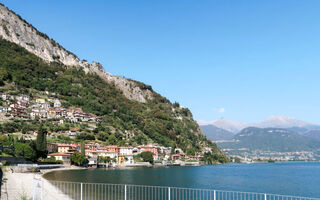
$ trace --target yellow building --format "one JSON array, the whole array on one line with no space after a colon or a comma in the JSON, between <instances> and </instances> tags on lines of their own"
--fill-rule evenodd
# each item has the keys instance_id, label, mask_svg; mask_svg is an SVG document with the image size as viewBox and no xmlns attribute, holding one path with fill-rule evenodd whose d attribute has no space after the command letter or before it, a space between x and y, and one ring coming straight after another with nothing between
<instances>
[{"instance_id":1,"label":"yellow building","mask_svg":"<svg viewBox=\"0 0 320 200\"><path fill-rule=\"evenodd\" d=\"M118 164L122 165L125 164L125 156L121 155L119 155L118 158Z\"/></svg>"},{"instance_id":2,"label":"yellow building","mask_svg":"<svg viewBox=\"0 0 320 200\"><path fill-rule=\"evenodd\" d=\"M39 103L44 104L45 103L45 99L40 98L36 98L36 103Z\"/></svg>"},{"instance_id":3,"label":"yellow building","mask_svg":"<svg viewBox=\"0 0 320 200\"><path fill-rule=\"evenodd\" d=\"M54 109L50 109L47 114L47 117L50 118L55 118L56 116L56 111Z\"/></svg>"}]
</instances>

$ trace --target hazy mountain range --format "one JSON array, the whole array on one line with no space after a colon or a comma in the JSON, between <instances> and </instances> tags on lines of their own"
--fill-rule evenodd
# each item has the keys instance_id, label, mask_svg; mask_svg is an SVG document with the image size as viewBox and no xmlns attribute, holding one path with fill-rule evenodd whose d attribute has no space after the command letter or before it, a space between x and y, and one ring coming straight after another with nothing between
<instances>
[{"instance_id":1,"label":"hazy mountain range","mask_svg":"<svg viewBox=\"0 0 320 200\"><path fill-rule=\"evenodd\" d=\"M199 125L202 126L209 125L213 125L219 128L221 128L234 133L238 133L239 132L243 129L248 127L269 128L282 128L301 127L305 127L316 128L316 129L320 128L320 126L300 120L291 117L283 116L271 116L265 120L260 122L249 123L237 121L228 120L224 118L219 119L208 122L202 121L198 121Z\"/></svg>"},{"instance_id":2,"label":"hazy mountain range","mask_svg":"<svg viewBox=\"0 0 320 200\"><path fill-rule=\"evenodd\" d=\"M225 141L219 143L219 147L227 149L239 149L243 148L252 151L258 150L263 151L288 152L289 151L311 151L320 149L320 126L293 118L284 116L273 116L261 122L251 123L232 121L225 119L216 120L206 123L202 122L198 122L202 130L208 139L215 141Z\"/></svg>"},{"instance_id":3,"label":"hazy mountain range","mask_svg":"<svg viewBox=\"0 0 320 200\"><path fill-rule=\"evenodd\" d=\"M291 130L278 128L262 128L250 127L244 129L233 137L234 141L219 143L219 147L230 149L239 149L244 148L250 150L248 151L253 151L257 150L262 151L285 152L308 151L312 151L320 149L320 140L315 139L304 135L299 134Z\"/></svg>"},{"instance_id":4,"label":"hazy mountain range","mask_svg":"<svg viewBox=\"0 0 320 200\"><path fill-rule=\"evenodd\" d=\"M202 125L204 126L200 126L203 132L206 136L209 139L213 141L220 140L230 140L234 137L234 133L224 129L218 127L214 125Z\"/></svg>"}]
</instances>

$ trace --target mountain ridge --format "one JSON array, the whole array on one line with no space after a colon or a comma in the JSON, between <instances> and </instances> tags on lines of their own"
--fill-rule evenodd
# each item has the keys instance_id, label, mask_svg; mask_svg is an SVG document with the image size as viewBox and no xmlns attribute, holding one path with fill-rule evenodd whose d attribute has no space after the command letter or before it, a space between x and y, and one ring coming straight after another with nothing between
<instances>
[{"instance_id":1,"label":"mountain ridge","mask_svg":"<svg viewBox=\"0 0 320 200\"><path fill-rule=\"evenodd\" d=\"M303 121L299 120L295 118L284 116L271 116L267 118L267 119L260 122L249 123L236 121L228 120L224 118L207 122L200 121L197 123L201 126L206 125L214 125L220 128L230 131L234 133L240 132L243 129L248 127L267 128L282 128L303 127L310 127L314 126L317 127L317 125Z\"/></svg>"},{"instance_id":2,"label":"mountain ridge","mask_svg":"<svg viewBox=\"0 0 320 200\"><path fill-rule=\"evenodd\" d=\"M252 151L260 150L261 151L286 152L303 151L311 151L315 150L320 149L320 140L315 140L312 138L298 134L298 133L282 128L265 128L249 127L242 130L242 131L235 135L234 142L220 143L221 147L226 148L238 148L236 149L246 148Z\"/></svg>"},{"instance_id":3,"label":"mountain ridge","mask_svg":"<svg viewBox=\"0 0 320 200\"><path fill-rule=\"evenodd\" d=\"M150 141L158 144L180 148L187 154L192 155L209 151L213 153L222 154L214 143L206 139L197 123L195 122L189 109L181 107L177 104L172 104L169 100L152 90L152 87L141 82L127 79L107 73L100 64L95 62L91 64L81 61L73 54L66 50L44 34L38 31L19 16L1 4L0 9L0 63L1 93L7 95L16 95L12 98L18 98L18 94L34 98L43 97L45 102L52 98L58 98L66 110L70 107L83 109L84 112L97 115L102 120L91 129L82 128L85 130L84 136L95 139L102 138L102 142L108 142L111 136L112 141L125 141L120 145L135 143L144 144ZM28 119L31 108L27 107L21 111L22 120L11 118L22 126L26 125L31 126L34 121ZM15 102L10 100L2 102L6 109ZM127 138L129 132L134 134L133 138ZM20 127L11 130L20 132ZM54 123L47 126L56 126Z\"/></svg>"},{"instance_id":4,"label":"mountain ridge","mask_svg":"<svg viewBox=\"0 0 320 200\"><path fill-rule=\"evenodd\" d=\"M74 54L67 50L54 40L49 38L46 34L42 33L13 11L7 8L4 4L0 4L0 34L2 38L11 42L15 43L41 58L49 63L52 62L59 62L69 67L76 66L81 66L86 73L95 73L105 80L109 83L113 83L118 88L119 88L128 99L145 103L147 100L151 100L153 98L152 93L152 88L141 88L137 82L123 78L123 77L113 75L105 71L103 67L100 63L93 61L91 65L85 60L81 60Z\"/></svg>"},{"instance_id":5,"label":"mountain ridge","mask_svg":"<svg viewBox=\"0 0 320 200\"><path fill-rule=\"evenodd\" d=\"M229 140L233 138L234 136L235 135L231 132L221 128L219 128L214 125L202 125L200 127L207 138L213 141L222 140Z\"/></svg>"}]
</instances>

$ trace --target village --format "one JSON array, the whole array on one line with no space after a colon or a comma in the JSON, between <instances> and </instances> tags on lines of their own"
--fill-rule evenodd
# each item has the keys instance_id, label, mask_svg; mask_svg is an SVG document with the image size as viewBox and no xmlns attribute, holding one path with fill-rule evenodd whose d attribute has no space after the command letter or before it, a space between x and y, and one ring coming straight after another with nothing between
<instances>
[{"instance_id":1,"label":"village","mask_svg":"<svg viewBox=\"0 0 320 200\"><path fill-rule=\"evenodd\" d=\"M92 113L88 113L84 112L81 108L66 108L62 107L62 103L59 99L51 98L44 98L36 97L32 99L26 95L14 96L16 95L9 95L4 93L0 95L2 102L2 106L0 106L0 113L5 114L6 117L18 118L23 119L33 119L31 120L37 119L41 120L52 119L61 119L69 120L71 122L96 122L101 121L101 118ZM45 92L46 95L50 95L54 96L54 93ZM59 123L63 123L63 120L62 121Z\"/></svg>"},{"instance_id":2,"label":"village","mask_svg":"<svg viewBox=\"0 0 320 200\"><path fill-rule=\"evenodd\" d=\"M199 165L201 160L202 156L188 156L184 154L182 150L177 148L172 151L172 147L165 147L154 145L141 145L134 147L131 146L123 147L115 145L104 146L93 142L91 142L84 145L85 153L84 153L88 161L87 165L90 167L124 167L147 166L151 166L151 163L145 162L142 160L138 160L134 157L144 152L151 152L155 165L177 166L184 165ZM49 143L47 144L48 154L48 158L54 157L55 160L60 161L66 166L71 165L71 157L73 153L77 151L81 153L81 144ZM99 158L110 158L108 163L99 162ZM170 153L174 152L174 154Z\"/></svg>"},{"instance_id":3,"label":"village","mask_svg":"<svg viewBox=\"0 0 320 200\"><path fill-rule=\"evenodd\" d=\"M89 129L93 130L102 119L98 116L94 114L85 112L80 108L71 107L67 108L63 107L61 100L54 98L54 93L45 92L33 97L25 95L11 95L4 93L0 94L1 105L0 112L1 122L12 119L29 120L37 120L42 121L51 120L52 123L63 124L67 122L74 124L87 124ZM92 167L99 167L144 166L148 166L152 164L138 159L135 157L143 152L151 152L155 165L199 165L202 155L189 156L185 155L182 149L178 148L166 147L155 144L129 146L127 145L106 145L93 141L85 143L85 155L88 161L87 166ZM53 158L57 161L61 161L66 166L72 165L71 157L74 152L81 152L81 145L73 140L82 133L78 127L70 127L66 130L53 132L48 130L47 137L50 140L62 135L71 139L71 141L65 142L48 142L47 146L48 154L48 158ZM21 135L24 140L35 140L39 131L35 130ZM131 138L135 135L134 131L125 131L126 138ZM98 158L108 158L108 162L101 162Z\"/></svg>"}]
</instances>

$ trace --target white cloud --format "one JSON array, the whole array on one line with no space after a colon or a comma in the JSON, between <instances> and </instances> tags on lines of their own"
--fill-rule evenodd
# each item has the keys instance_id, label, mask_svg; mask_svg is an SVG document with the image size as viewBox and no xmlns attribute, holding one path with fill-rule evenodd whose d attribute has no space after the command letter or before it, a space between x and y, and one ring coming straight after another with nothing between
<instances>
[{"instance_id":1,"label":"white cloud","mask_svg":"<svg viewBox=\"0 0 320 200\"><path fill-rule=\"evenodd\" d=\"M225 112L225 108L219 108L218 111L220 113L224 113Z\"/></svg>"},{"instance_id":2,"label":"white cloud","mask_svg":"<svg viewBox=\"0 0 320 200\"><path fill-rule=\"evenodd\" d=\"M210 124L206 121L202 120L198 120L197 123L200 125L207 125Z\"/></svg>"}]
</instances>

